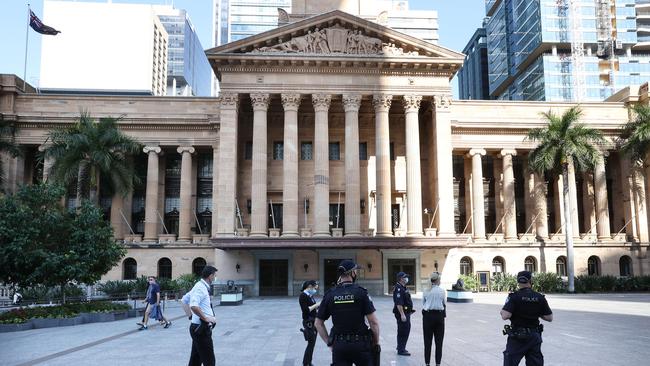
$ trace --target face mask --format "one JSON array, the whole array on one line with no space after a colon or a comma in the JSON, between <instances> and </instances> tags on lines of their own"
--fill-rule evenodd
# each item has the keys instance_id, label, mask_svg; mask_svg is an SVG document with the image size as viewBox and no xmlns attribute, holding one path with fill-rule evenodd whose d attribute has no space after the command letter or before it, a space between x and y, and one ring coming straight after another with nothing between
<instances>
[{"instance_id":1,"label":"face mask","mask_svg":"<svg viewBox=\"0 0 650 366\"><path fill-rule=\"evenodd\" d=\"M307 291L309 296L312 296L316 294L317 292L317 290L315 289L308 289Z\"/></svg>"},{"instance_id":2,"label":"face mask","mask_svg":"<svg viewBox=\"0 0 650 366\"><path fill-rule=\"evenodd\" d=\"M407 276L406 278L404 278L405 283L406 285L409 281L409 279Z\"/></svg>"}]
</instances>

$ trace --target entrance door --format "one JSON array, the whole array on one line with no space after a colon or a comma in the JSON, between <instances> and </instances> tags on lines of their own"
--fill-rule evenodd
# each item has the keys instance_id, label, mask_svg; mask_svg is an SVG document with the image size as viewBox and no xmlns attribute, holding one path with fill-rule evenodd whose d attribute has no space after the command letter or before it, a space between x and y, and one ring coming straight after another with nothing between
<instances>
[{"instance_id":1,"label":"entrance door","mask_svg":"<svg viewBox=\"0 0 650 366\"><path fill-rule=\"evenodd\" d=\"M325 291L331 288L336 286L336 283L338 279L337 269L339 264L343 259L324 259L324 280L323 287Z\"/></svg>"},{"instance_id":2,"label":"entrance door","mask_svg":"<svg viewBox=\"0 0 650 366\"><path fill-rule=\"evenodd\" d=\"M259 296L288 296L288 260L284 259L280 259L278 260L259 260Z\"/></svg>"},{"instance_id":3,"label":"entrance door","mask_svg":"<svg viewBox=\"0 0 650 366\"><path fill-rule=\"evenodd\" d=\"M407 273L410 277L407 287L410 291L414 292L416 291L416 287L415 283L416 279L416 275L415 271L416 265L416 259L388 259L387 263L388 265L388 284L389 292L392 293L394 286L397 281L396 277L398 272L403 272Z\"/></svg>"}]
</instances>

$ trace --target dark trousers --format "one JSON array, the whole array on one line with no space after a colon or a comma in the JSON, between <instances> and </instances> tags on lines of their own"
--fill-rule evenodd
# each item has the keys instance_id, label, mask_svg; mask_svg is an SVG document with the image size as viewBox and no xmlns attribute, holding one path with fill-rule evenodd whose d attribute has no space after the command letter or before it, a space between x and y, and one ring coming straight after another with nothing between
<instances>
[{"instance_id":1,"label":"dark trousers","mask_svg":"<svg viewBox=\"0 0 650 366\"><path fill-rule=\"evenodd\" d=\"M424 340L425 360L425 364L430 365L432 342L435 338L435 363L440 365L442 356L442 348L445 328L444 313L441 311L423 311L423 332Z\"/></svg>"},{"instance_id":2,"label":"dark trousers","mask_svg":"<svg viewBox=\"0 0 650 366\"><path fill-rule=\"evenodd\" d=\"M412 314L408 313L405 313L406 317L406 321L404 322L401 321L401 316L398 311L395 315L397 322L397 351L402 352L406 350L406 345L409 337L411 326L410 318Z\"/></svg>"},{"instance_id":3,"label":"dark trousers","mask_svg":"<svg viewBox=\"0 0 650 366\"><path fill-rule=\"evenodd\" d=\"M512 336L508 337L506 348L504 352L504 366L517 366L524 356L526 359L526 366L543 366L544 360L541 350L542 339L540 333L536 332L532 332L527 339L518 339Z\"/></svg>"},{"instance_id":4,"label":"dark trousers","mask_svg":"<svg viewBox=\"0 0 650 366\"><path fill-rule=\"evenodd\" d=\"M370 343L361 341L357 342L335 341L333 346L332 357L332 365L337 366L349 366L353 365L360 366L373 366Z\"/></svg>"},{"instance_id":5,"label":"dark trousers","mask_svg":"<svg viewBox=\"0 0 650 366\"><path fill-rule=\"evenodd\" d=\"M303 321L303 330L305 338L307 342L307 346L304 353L302 364L305 366L309 366L311 365L313 353L317 338L317 333L314 327L312 322Z\"/></svg>"},{"instance_id":6,"label":"dark trousers","mask_svg":"<svg viewBox=\"0 0 650 366\"><path fill-rule=\"evenodd\" d=\"M191 354L188 366L215 366L215 359L212 336L212 331L203 323L199 332L197 332L198 324L191 324L190 329L190 333L192 340L192 345Z\"/></svg>"}]
</instances>

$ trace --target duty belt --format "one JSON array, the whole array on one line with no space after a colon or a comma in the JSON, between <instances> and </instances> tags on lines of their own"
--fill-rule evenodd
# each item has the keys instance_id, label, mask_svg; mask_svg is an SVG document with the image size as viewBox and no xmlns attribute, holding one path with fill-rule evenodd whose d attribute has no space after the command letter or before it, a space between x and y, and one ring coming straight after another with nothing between
<instances>
[{"instance_id":1,"label":"duty belt","mask_svg":"<svg viewBox=\"0 0 650 366\"><path fill-rule=\"evenodd\" d=\"M339 334L334 336L335 341L350 342L362 342L371 341L371 338L372 339L370 335L348 334Z\"/></svg>"}]
</instances>

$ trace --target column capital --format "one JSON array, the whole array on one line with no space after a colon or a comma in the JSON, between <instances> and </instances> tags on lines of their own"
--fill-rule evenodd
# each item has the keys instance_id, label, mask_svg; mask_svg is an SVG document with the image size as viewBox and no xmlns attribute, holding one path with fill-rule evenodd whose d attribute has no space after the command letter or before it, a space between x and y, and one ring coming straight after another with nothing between
<instances>
[{"instance_id":1,"label":"column capital","mask_svg":"<svg viewBox=\"0 0 650 366\"><path fill-rule=\"evenodd\" d=\"M484 149L478 148L474 148L476 149L471 149L468 153L468 157L472 157L476 155L486 156L486 150Z\"/></svg>"},{"instance_id":2,"label":"column capital","mask_svg":"<svg viewBox=\"0 0 650 366\"><path fill-rule=\"evenodd\" d=\"M234 109L236 109L239 103L239 94L234 92L222 92L217 99L217 100L221 107L230 107Z\"/></svg>"},{"instance_id":3,"label":"column capital","mask_svg":"<svg viewBox=\"0 0 650 366\"><path fill-rule=\"evenodd\" d=\"M317 93L316 94L312 94L312 101L315 111L326 111L329 109L331 101L331 94Z\"/></svg>"},{"instance_id":4,"label":"column capital","mask_svg":"<svg viewBox=\"0 0 650 366\"><path fill-rule=\"evenodd\" d=\"M48 141L38 146L38 150L39 152L43 152L52 146L52 143Z\"/></svg>"},{"instance_id":5,"label":"column capital","mask_svg":"<svg viewBox=\"0 0 650 366\"><path fill-rule=\"evenodd\" d=\"M254 111L255 110L262 110L266 111L268 109L269 101L269 94L267 93L251 93L250 96Z\"/></svg>"},{"instance_id":6,"label":"column capital","mask_svg":"<svg viewBox=\"0 0 650 366\"><path fill-rule=\"evenodd\" d=\"M343 94L342 97L343 102L345 111L350 111L355 112L359 110L361 103L362 96L359 94Z\"/></svg>"},{"instance_id":7,"label":"column capital","mask_svg":"<svg viewBox=\"0 0 650 366\"><path fill-rule=\"evenodd\" d=\"M514 149L502 149L499 154L500 157L507 156L505 155L515 156L517 155L517 151Z\"/></svg>"},{"instance_id":8,"label":"column capital","mask_svg":"<svg viewBox=\"0 0 650 366\"><path fill-rule=\"evenodd\" d=\"M143 148L143 152L147 154L151 152L153 152L157 154L159 154L163 151L162 150L160 147L161 146L146 146Z\"/></svg>"},{"instance_id":9,"label":"column capital","mask_svg":"<svg viewBox=\"0 0 650 366\"><path fill-rule=\"evenodd\" d=\"M403 96L403 103L405 112L418 112L421 103L422 97L421 95L412 94L408 94Z\"/></svg>"},{"instance_id":10,"label":"column capital","mask_svg":"<svg viewBox=\"0 0 650 366\"><path fill-rule=\"evenodd\" d=\"M281 95L281 99L283 107L285 111L297 111L300 105L301 101L301 95L298 93L282 93Z\"/></svg>"},{"instance_id":11,"label":"column capital","mask_svg":"<svg viewBox=\"0 0 650 366\"><path fill-rule=\"evenodd\" d=\"M435 96L434 94L432 101L432 105L435 110L448 110L450 107L452 103L452 96L448 94L436 94Z\"/></svg>"},{"instance_id":12,"label":"column capital","mask_svg":"<svg viewBox=\"0 0 650 366\"><path fill-rule=\"evenodd\" d=\"M186 153L193 154L195 153L195 148L191 146L180 146L177 148L177 152L180 154Z\"/></svg>"},{"instance_id":13,"label":"column capital","mask_svg":"<svg viewBox=\"0 0 650 366\"><path fill-rule=\"evenodd\" d=\"M375 111L387 111L389 110L392 103L392 100L393 96L389 94L377 94L373 95L373 104Z\"/></svg>"}]
</instances>

